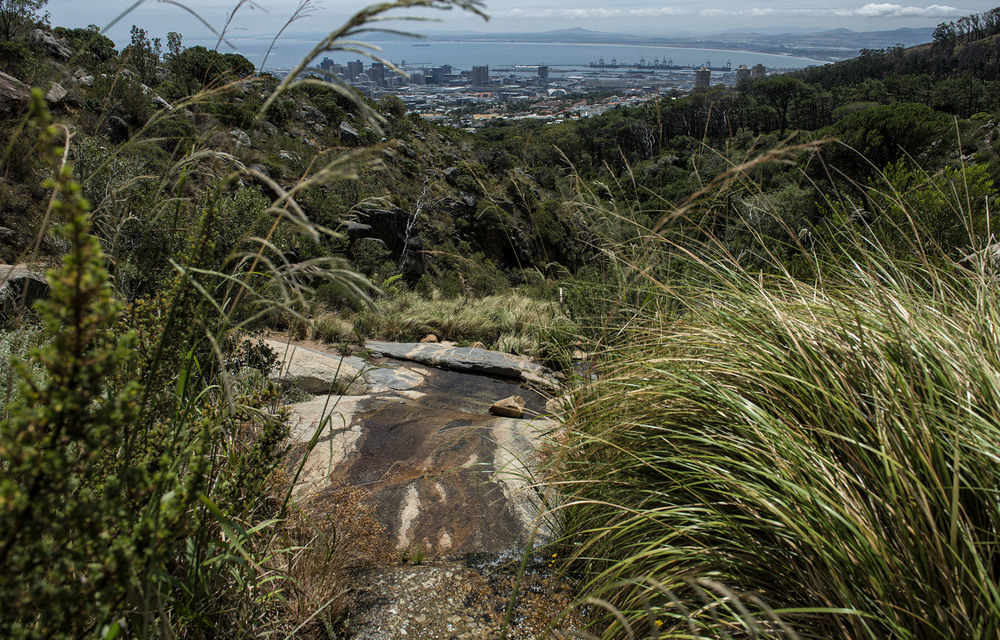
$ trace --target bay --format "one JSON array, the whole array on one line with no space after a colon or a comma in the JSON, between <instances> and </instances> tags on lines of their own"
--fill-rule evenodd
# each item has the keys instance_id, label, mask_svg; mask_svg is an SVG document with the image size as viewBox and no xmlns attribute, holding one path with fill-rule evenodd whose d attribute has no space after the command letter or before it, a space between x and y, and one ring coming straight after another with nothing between
<instances>
[{"instance_id":1,"label":"bay","mask_svg":"<svg viewBox=\"0 0 1000 640\"><path fill-rule=\"evenodd\" d=\"M722 67L728 62L733 67L762 64L769 69L797 69L826 63L808 58L741 51L672 47L582 43L538 43L505 41L465 42L434 40L395 40L370 43L382 49L378 55L396 64L406 63L410 67L451 65L458 69L470 69L475 65L489 65L491 70L508 67L545 65L574 68L585 67L602 59L609 65L613 59L620 65L633 65L644 59L647 65L657 61L683 66L700 66L710 62L713 67ZM298 63L316 42L302 39L280 39L267 61L267 70L287 69ZM233 37L241 53L259 66L269 42ZM342 64L364 57L355 52L331 52L314 61L317 65L324 56Z\"/></svg>"}]
</instances>

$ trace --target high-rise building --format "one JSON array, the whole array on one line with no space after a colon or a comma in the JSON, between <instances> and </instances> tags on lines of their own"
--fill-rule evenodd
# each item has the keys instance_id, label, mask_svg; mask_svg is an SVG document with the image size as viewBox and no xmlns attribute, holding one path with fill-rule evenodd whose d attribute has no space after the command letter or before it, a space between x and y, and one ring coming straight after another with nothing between
<instances>
[{"instance_id":1,"label":"high-rise building","mask_svg":"<svg viewBox=\"0 0 1000 640\"><path fill-rule=\"evenodd\" d=\"M352 80L356 79L363 71L364 64L361 60L357 60L348 62L347 67L347 79Z\"/></svg>"},{"instance_id":2,"label":"high-rise building","mask_svg":"<svg viewBox=\"0 0 1000 640\"><path fill-rule=\"evenodd\" d=\"M478 66L473 66L471 74L471 78L473 86L478 87L483 87L489 85L489 69L488 65L482 65Z\"/></svg>"},{"instance_id":3,"label":"high-rise building","mask_svg":"<svg viewBox=\"0 0 1000 640\"><path fill-rule=\"evenodd\" d=\"M378 87L383 87L385 84L385 66L381 63L375 62L370 65L368 75L372 82Z\"/></svg>"},{"instance_id":4,"label":"high-rise building","mask_svg":"<svg viewBox=\"0 0 1000 640\"><path fill-rule=\"evenodd\" d=\"M539 79L543 82L548 82L549 78L549 66L538 66L538 75Z\"/></svg>"},{"instance_id":5,"label":"high-rise building","mask_svg":"<svg viewBox=\"0 0 1000 640\"><path fill-rule=\"evenodd\" d=\"M705 89L709 88L711 81L711 70L705 67L702 67L695 72L695 89Z\"/></svg>"},{"instance_id":6,"label":"high-rise building","mask_svg":"<svg viewBox=\"0 0 1000 640\"><path fill-rule=\"evenodd\" d=\"M444 67L435 67L431 69L429 82L427 83L439 85L445 83L444 77L446 74ZM447 72L450 73L450 70Z\"/></svg>"},{"instance_id":7,"label":"high-rise building","mask_svg":"<svg viewBox=\"0 0 1000 640\"><path fill-rule=\"evenodd\" d=\"M756 79L763 79L766 75L766 69L763 65L758 63L752 68L751 73L751 78Z\"/></svg>"},{"instance_id":8,"label":"high-rise building","mask_svg":"<svg viewBox=\"0 0 1000 640\"><path fill-rule=\"evenodd\" d=\"M745 80L749 80L751 76L751 70L745 65L740 65L736 71L736 78L737 84Z\"/></svg>"}]
</instances>

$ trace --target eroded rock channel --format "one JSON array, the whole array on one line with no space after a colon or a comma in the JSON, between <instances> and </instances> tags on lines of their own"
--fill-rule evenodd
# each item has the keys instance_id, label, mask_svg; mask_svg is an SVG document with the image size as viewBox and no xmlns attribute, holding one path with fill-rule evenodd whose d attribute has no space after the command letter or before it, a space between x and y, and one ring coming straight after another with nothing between
<instances>
[{"instance_id":1,"label":"eroded rock channel","mask_svg":"<svg viewBox=\"0 0 1000 640\"><path fill-rule=\"evenodd\" d=\"M307 455L293 493L300 500L321 499L327 491L361 487L398 558L417 560L421 566L382 565L357 575L351 638L496 638L521 552L532 538L536 548L552 535L553 523L546 519L546 497L534 477L538 445L557 423L544 418L546 398L516 378L519 366L533 377L551 375L545 368L481 349L461 349L460 371L446 370L449 347L419 346L420 357L438 367L392 358L373 358L370 362L329 352L318 345L288 345L274 341L269 345L283 355L282 375L316 397L291 405L294 441ZM524 399L523 419L502 418L489 414L490 404L514 394ZM524 590L527 598L549 590L546 609L565 600L565 587L551 584L536 572L534 588ZM539 622L527 625L529 609L539 618L538 608L521 603L513 637L532 637L545 626ZM469 360L502 361L514 367L506 377L488 376L469 368ZM412 345L376 343L368 348L406 358Z\"/></svg>"}]
</instances>

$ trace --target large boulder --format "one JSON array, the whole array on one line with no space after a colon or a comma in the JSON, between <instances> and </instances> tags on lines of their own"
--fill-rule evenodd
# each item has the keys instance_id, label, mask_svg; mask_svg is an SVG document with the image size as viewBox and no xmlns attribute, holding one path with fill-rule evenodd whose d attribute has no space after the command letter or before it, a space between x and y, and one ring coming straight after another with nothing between
<instances>
[{"instance_id":1,"label":"large boulder","mask_svg":"<svg viewBox=\"0 0 1000 640\"><path fill-rule=\"evenodd\" d=\"M54 83L45 96L45 100L49 103L54 105L59 103L65 99L68 93L68 91L59 83Z\"/></svg>"},{"instance_id":2,"label":"large boulder","mask_svg":"<svg viewBox=\"0 0 1000 640\"><path fill-rule=\"evenodd\" d=\"M316 123L324 125L328 124L328 119L319 109L311 105L304 105L301 110L303 119L315 121Z\"/></svg>"},{"instance_id":3,"label":"large boulder","mask_svg":"<svg viewBox=\"0 0 1000 640\"><path fill-rule=\"evenodd\" d=\"M72 56L74 52L71 46L64 41L56 38L54 35L41 29L36 29L31 32L30 37L31 41L42 46L48 55L54 58L62 60L67 60Z\"/></svg>"},{"instance_id":4,"label":"large boulder","mask_svg":"<svg viewBox=\"0 0 1000 640\"><path fill-rule=\"evenodd\" d=\"M346 122L341 122L338 133L340 141L346 145L355 146L360 143L360 137L357 131Z\"/></svg>"},{"instance_id":5,"label":"large boulder","mask_svg":"<svg viewBox=\"0 0 1000 640\"><path fill-rule=\"evenodd\" d=\"M113 142L123 142L131 136L128 124L122 118L113 115L108 118L106 125L110 137Z\"/></svg>"},{"instance_id":6,"label":"large boulder","mask_svg":"<svg viewBox=\"0 0 1000 640\"><path fill-rule=\"evenodd\" d=\"M48 297L50 289L46 280L42 274L30 269L24 264L0 266L0 318L5 322L17 316L25 310L31 307L35 300Z\"/></svg>"},{"instance_id":7,"label":"large boulder","mask_svg":"<svg viewBox=\"0 0 1000 640\"><path fill-rule=\"evenodd\" d=\"M252 141L249 135L245 131L238 129L230 130L230 135L236 142L237 147L248 147L252 146Z\"/></svg>"},{"instance_id":8,"label":"large boulder","mask_svg":"<svg viewBox=\"0 0 1000 640\"><path fill-rule=\"evenodd\" d=\"M26 106L30 95L30 91L27 85L15 78L4 73L0 72L0 113L8 115L15 115L21 112Z\"/></svg>"}]
</instances>

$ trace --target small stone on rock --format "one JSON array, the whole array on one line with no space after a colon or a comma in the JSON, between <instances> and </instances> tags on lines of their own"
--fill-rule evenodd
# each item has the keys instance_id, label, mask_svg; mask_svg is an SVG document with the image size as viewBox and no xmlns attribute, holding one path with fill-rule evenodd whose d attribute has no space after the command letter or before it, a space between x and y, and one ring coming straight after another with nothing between
<instances>
[{"instance_id":1,"label":"small stone on rock","mask_svg":"<svg viewBox=\"0 0 1000 640\"><path fill-rule=\"evenodd\" d=\"M498 401L489 407L489 412L498 416L512 418L521 418L524 414L525 401L523 397L515 395Z\"/></svg>"},{"instance_id":2,"label":"small stone on rock","mask_svg":"<svg viewBox=\"0 0 1000 640\"><path fill-rule=\"evenodd\" d=\"M419 342L424 343L438 343L439 341L438 337L434 334L429 334Z\"/></svg>"}]
</instances>

